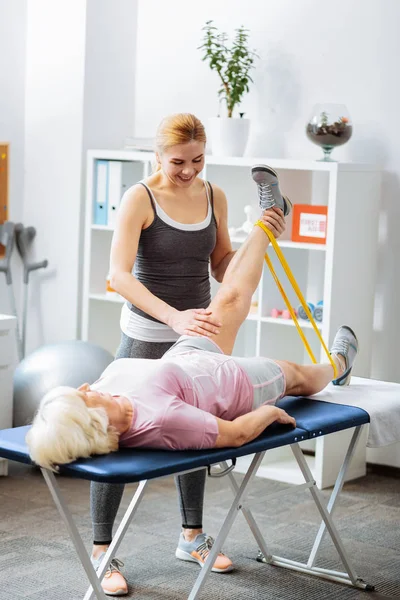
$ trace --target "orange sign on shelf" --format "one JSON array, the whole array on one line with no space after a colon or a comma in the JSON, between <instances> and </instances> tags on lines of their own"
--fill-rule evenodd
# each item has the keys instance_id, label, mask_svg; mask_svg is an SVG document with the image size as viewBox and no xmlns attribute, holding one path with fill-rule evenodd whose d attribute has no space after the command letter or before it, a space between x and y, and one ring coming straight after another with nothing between
<instances>
[{"instance_id":1,"label":"orange sign on shelf","mask_svg":"<svg viewBox=\"0 0 400 600\"><path fill-rule=\"evenodd\" d=\"M292 233L291 237L292 241L299 242L321 244L326 244L327 228L327 217L328 207L324 206L304 204L294 204L292 211L293 215L292 224Z\"/></svg>"}]
</instances>

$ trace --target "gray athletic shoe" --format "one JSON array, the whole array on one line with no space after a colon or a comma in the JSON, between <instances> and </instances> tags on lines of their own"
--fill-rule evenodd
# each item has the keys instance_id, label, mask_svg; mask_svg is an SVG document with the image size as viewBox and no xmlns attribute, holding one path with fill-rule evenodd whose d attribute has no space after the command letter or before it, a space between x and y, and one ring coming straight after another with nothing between
<instances>
[{"instance_id":1,"label":"gray athletic shoe","mask_svg":"<svg viewBox=\"0 0 400 600\"><path fill-rule=\"evenodd\" d=\"M291 212L292 205L289 199L281 194L279 187L279 183L277 173L270 167L266 165L254 165L251 170L253 180L258 184L259 205L262 210L265 210L271 208L275 205L282 209L285 217Z\"/></svg>"},{"instance_id":2,"label":"gray athletic shoe","mask_svg":"<svg viewBox=\"0 0 400 600\"><path fill-rule=\"evenodd\" d=\"M332 354L339 354L344 357L346 365L346 371L339 377L332 381L333 385L342 386L349 385L351 377L351 373L358 350L358 341L356 335L350 327L346 326L341 326L335 336L330 352Z\"/></svg>"}]
</instances>

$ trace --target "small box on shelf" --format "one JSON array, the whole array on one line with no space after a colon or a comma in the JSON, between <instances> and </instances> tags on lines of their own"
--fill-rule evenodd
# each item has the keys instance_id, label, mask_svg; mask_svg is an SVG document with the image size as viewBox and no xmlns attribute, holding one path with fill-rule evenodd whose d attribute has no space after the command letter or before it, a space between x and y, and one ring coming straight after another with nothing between
<instances>
[{"instance_id":1,"label":"small box on shelf","mask_svg":"<svg viewBox=\"0 0 400 600\"><path fill-rule=\"evenodd\" d=\"M291 238L293 242L299 242L321 244L326 244L327 228L327 220L328 206L321 206L305 204L293 204L292 234Z\"/></svg>"}]
</instances>

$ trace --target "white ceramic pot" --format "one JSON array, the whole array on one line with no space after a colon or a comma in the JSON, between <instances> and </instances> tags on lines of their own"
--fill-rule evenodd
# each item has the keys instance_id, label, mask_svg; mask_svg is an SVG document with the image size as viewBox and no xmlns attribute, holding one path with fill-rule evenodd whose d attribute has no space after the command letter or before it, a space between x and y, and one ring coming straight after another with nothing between
<instances>
[{"instance_id":1,"label":"white ceramic pot","mask_svg":"<svg viewBox=\"0 0 400 600\"><path fill-rule=\"evenodd\" d=\"M237 156L243 156L248 141L250 125L250 119L240 118L214 117L209 120L209 127L208 132L211 144L211 151L214 156L226 156L230 157Z\"/></svg>"}]
</instances>

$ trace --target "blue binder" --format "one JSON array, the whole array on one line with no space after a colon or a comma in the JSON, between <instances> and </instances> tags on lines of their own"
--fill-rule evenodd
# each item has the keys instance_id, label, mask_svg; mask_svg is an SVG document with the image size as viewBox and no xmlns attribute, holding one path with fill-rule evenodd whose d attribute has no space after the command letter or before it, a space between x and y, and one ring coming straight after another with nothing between
<instances>
[{"instance_id":1,"label":"blue binder","mask_svg":"<svg viewBox=\"0 0 400 600\"><path fill-rule=\"evenodd\" d=\"M108 218L108 188L109 168L107 160L96 160L95 173L94 197L93 200L94 205L93 208L93 224L106 226Z\"/></svg>"}]
</instances>

